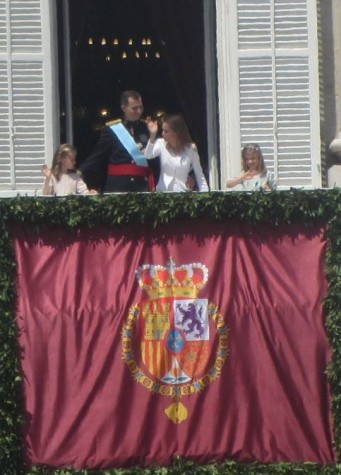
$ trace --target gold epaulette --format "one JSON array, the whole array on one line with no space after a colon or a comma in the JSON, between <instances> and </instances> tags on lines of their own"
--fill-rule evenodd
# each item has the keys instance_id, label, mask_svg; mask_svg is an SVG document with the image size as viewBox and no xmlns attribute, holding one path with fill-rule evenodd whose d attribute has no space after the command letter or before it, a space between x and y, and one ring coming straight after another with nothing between
<instances>
[{"instance_id":1,"label":"gold epaulette","mask_svg":"<svg viewBox=\"0 0 341 475\"><path fill-rule=\"evenodd\" d=\"M116 120L112 120L107 122L106 123L105 125L110 127L111 126L115 125L122 122L122 120L120 119L114 119Z\"/></svg>"}]
</instances>

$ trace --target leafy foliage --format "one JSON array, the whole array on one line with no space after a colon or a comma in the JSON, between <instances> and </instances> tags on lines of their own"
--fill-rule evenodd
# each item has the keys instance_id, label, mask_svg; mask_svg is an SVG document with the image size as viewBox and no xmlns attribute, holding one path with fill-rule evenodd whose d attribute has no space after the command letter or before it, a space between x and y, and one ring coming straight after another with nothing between
<instances>
[{"instance_id":1,"label":"leafy foliage","mask_svg":"<svg viewBox=\"0 0 341 475\"><path fill-rule=\"evenodd\" d=\"M10 229L12 225L27 225L37 232L45 227L61 227L73 233L83 228L92 229L99 227L137 227L144 225L153 227L185 220L208 219L227 223L232 220L273 226L298 223L308 226L317 221L328 225L327 235L328 243L326 265L329 287L325 303L328 333L333 352L333 357L327 371L333 394L334 429L337 452L341 453L341 214L341 189L304 191L293 189L288 191L249 193L242 192L224 193L219 192L170 194L154 193L117 194L105 196L72 196L64 198L36 197L20 197L0 200L0 472L6 475L223 475L301 475L328 475L341 474L341 465L331 465L320 466L312 463L294 464L283 463L266 465L258 463L243 464L232 461L211 464L204 466L176 457L170 467L157 467L98 470L54 469L46 467L25 468L21 435L24 421L24 410L20 368L20 350L18 346L18 330L15 322L16 306L16 266Z\"/></svg>"}]
</instances>

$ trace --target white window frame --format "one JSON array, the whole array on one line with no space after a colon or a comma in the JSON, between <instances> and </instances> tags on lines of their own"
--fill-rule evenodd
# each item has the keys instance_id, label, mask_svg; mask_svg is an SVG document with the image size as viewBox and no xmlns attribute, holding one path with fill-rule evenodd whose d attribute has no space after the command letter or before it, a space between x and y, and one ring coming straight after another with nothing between
<instances>
[{"instance_id":1,"label":"white window frame","mask_svg":"<svg viewBox=\"0 0 341 475\"><path fill-rule=\"evenodd\" d=\"M225 189L225 183L228 178L240 175L241 161L240 157L241 147L239 89L239 59L245 55L257 55L257 51L238 51L237 10L237 0L216 0L217 24L217 50L218 72L218 97L221 169L221 188ZM311 131L310 135L311 145L311 184L302 188L312 188L321 187L320 124L319 93L318 52L317 21L317 11L316 0L307 0L309 48L301 53L309 57L310 78L309 87L311 118ZM276 139L276 131L274 125L274 143ZM276 55L280 56L281 52L277 50ZM299 49L294 55L300 55ZM283 54L288 55L287 51Z\"/></svg>"},{"instance_id":2,"label":"white window frame","mask_svg":"<svg viewBox=\"0 0 341 475\"><path fill-rule=\"evenodd\" d=\"M13 84L11 75L12 63L28 63L34 61L42 62L44 114L44 150L46 163L51 163L54 149L55 149L59 140L59 98L57 57L58 59L56 12L56 4L55 0L40 0L42 39L41 52L15 52L11 51L11 41L9 39L6 53L0 53L0 61L7 64L8 78L9 114L10 122L9 126L10 134L10 140L11 182L6 185L5 189L0 189L0 197L7 197L19 195L32 195L36 194L38 190L27 187L27 189L18 188L15 182L15 156L14 145L16 132L13 121L13 104L12 100ZM7 37L11 39L10 8L11 0L4 0L6 7L6 23ZM21 144L16 143L17 146Z\"/></svg>"}]
</instances>

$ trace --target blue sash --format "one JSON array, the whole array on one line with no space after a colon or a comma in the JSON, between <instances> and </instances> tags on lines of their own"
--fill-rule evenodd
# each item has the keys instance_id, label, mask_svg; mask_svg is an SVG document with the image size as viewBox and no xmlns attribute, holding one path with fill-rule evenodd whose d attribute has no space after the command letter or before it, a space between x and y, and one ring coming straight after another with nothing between
<instances>
[{"instance_id":1,"label":"blue sash","mask_svg":"<svg viewBox=\"0 0 341 475\"><path fill-rule=\"evenodd\" d=\"M119 123L111 126L110 127L127 151L131 156L136 164L136 165L144 167L149 167L146 159L137 146L133 138L127 130L122 123Z\"/></svg>"}]
</instances>

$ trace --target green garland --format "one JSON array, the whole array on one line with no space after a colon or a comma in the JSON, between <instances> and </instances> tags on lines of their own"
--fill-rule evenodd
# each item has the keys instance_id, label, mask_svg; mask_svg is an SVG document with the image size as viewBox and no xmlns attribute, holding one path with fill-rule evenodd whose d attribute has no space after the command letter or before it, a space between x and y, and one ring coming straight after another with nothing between
<instances>
[{"instance_id":1,"label":"green garland","mask_svg":"<svg viewBox=\"0 0 341 475\"><path fill-rule=\"evenodd\" d=\"M341 464L320 466L312 463L296 464L281 463L277 464L245 464L229 461L202 466L177 457L170 467L159 467L100 470L50 469L45 467L25 468L21 434L24 420L22 390L19 365L19 355L17 328L15 322L16 299L15 288L16 268L10 231L10 226L24 224L38 232L45 227L61 227L72 232L82 228L90 229L100 226L113 227L146 225L154 227L177 221L208 218L217 221L237 220L242 222L273 225L301 223L306 226L319 222L327 224L328 247L326 265L329 287L325 303L328 333L333 352L333 358L327 370L333 396L334 429L337 452L341 453L341 189L306 191L294 189L288 191L251 193L239 192L227 193L215 192L209 193L167 194L155 193L57 198L39 197L20 197L0 200L0 442L0 473L7 475L202 475L266 475L287 474L328 475L341 474Z\"/></svg>"}]
</instances>

